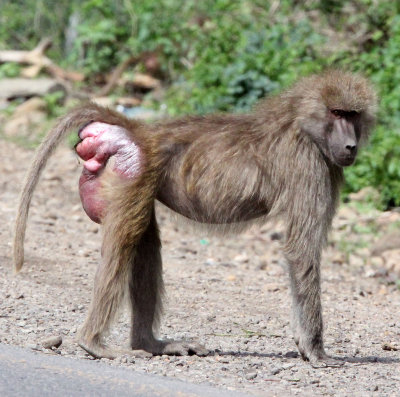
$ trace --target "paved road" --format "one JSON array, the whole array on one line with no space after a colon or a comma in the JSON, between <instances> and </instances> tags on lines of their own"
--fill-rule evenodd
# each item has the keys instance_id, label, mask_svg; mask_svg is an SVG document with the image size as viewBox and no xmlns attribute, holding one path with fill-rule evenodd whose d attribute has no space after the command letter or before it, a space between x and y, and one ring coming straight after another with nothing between
<instances>
[{"instance_id":1,"label":"paved road","mask_svg":"<svg viewBox=\"0 0 400 397\"><path fill-rule=\"evenodd\" d=\"M222 390L207 386L197 385L153 375L142 374L123 368L116 368L97 361L76 360L59 356L51 356L30 351L12 346L0 344L0 396L5 397L28 397L101 396L116 396L121 397L128 396L133 397L137 396L184 397L245 397L245 394Z\"/></svg>"}]
</instances>

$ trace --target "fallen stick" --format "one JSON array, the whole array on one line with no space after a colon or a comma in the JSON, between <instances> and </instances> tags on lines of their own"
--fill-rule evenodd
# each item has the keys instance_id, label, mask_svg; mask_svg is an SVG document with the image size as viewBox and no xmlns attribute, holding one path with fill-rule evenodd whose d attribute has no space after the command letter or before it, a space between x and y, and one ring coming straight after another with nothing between
<instances>
[{"instance_id":1,"label":"fallen stick","mask_svg":"<svg viewBox=\"0 0 400 397\"><path fill-rule=\"evenodd\" d=\"M81 81L85 78L82 73L70 71L66 71L54 63L45 55L45 51L51 46L51 40L47 39L43 39L38 45L37 47L30 51L10 50L6 50L0 51L0 63L13 62L23 64L28 64L33 65L26 69L26 77L34 77L44 68L55 77L64 80Z\"/></svg>"}]
</instances>

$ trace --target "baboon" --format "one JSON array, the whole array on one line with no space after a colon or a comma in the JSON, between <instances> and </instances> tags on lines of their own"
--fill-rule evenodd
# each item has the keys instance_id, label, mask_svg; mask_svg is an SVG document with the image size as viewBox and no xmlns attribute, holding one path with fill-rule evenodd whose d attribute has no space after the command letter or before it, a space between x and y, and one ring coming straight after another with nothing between
<instances>
[{"instance_id":1,"label":"baboon","mask_svg":"<svg viewBox=\"0 0 400 397\"><path fill-rule=\"evenodd\" d=\"M30 201L40 173L52 151L71 128L80 128L77 153L85 162L79 185L83 206L89 217L103 226L102 261L95 276L92 301L79 337L79 345L93 356L114 358L121 352L106 345L103 338L127 290L132 311L130 346L132 351L140 349L156 354L207 354L207 350L200 345L176 341L155 339L161 313L163 288L159 232L154 208L156 199L172 210L196 222L216 227L237 229L256 220L280 217L286 226L285 240L283 250L289 269L293 302L292 320L294 339L303 358L310 361L313 366L336 366L340 362L326 355L323 344L323 326L320 296L320 258L335 211L343 178L343 167L353 164L360 144L366 140L375 120L376 96L365 78L345 71L332 70L302 79L291 88L278 95L265 99L249 114L223 114L186 117L147 124L126 118L117 112L92 104L76 109L60 120L39 148L26 180L20 199L14 245L15 270L19 271L23 263L23 244Z\"/></svg>"}]
</instances>

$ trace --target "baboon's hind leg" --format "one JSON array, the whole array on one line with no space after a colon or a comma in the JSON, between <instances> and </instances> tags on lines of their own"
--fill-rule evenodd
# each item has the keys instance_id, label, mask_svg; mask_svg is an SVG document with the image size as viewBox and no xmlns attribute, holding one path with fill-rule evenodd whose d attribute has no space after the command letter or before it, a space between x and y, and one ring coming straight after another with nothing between
<instances>
[{"instance_id":1,"label":"baboon's hind leg","mask_svg":"<svg viewBox=\"0 0 400 397\"><path fill-rule=\"evenodd\" d=\"M126 203L126 197L132 196L132 189L136 189L139 196L144 190L142 183L138 183L133 187L128 185L115 183L113 189L113 201L108 201L106 215L102 221L103 227L102 261L98 268L95 276L92 300L86 320L80 332L79 345L90 354L97 358L103 357L112 359L123 354L129 353L131 351L111 349L104 342L104 337L107 333L115 316L121 309L124 296L128 290L131 269L135 267L135 255L140 246L140 242L147 229L152 216L153 199L149 197L145 199Z\"/></svg>"},{"instance_id":2,"label":"baboon's hind leg","mask_svg":"<svg viewBox=\"0 0 400 397\"><path fill-rule=\"evenodd\" d=\"M159 323L162 307L163 284L162 275L161 243L159 236L159 232L153 208L151 219L148 227L142 236L137 248L131 269L129 285L129 296L132 308L131 346L133 350L144 350L156 354L185 355L191 354L204 355L208 355L208 350L201 345L195 342L191 342L167 340L158 340L155 336Z\"/></svg>"}]
</instances>

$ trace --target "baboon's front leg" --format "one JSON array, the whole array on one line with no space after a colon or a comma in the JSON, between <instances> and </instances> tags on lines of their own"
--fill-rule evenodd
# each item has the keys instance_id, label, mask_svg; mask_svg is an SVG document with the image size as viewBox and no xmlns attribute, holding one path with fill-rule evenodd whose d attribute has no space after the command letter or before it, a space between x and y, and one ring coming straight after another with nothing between
<instances>
[{"instance_id":1,"label":"baboon's front leg","mask_svg":"<svg viewBox=\"0 0 400 397\"><path fill-rule=\"evenodd\" d=\"M344 364L339 361L328 356L325 352L323 342L323 329L322 310L320 298L320 278L318 269L313 269L312 265L304 271L300 271L296 268L296 264L290 264L290 272L292 296L293 301L292 314L292 324L294 335L294 339L303 359L308 360L313 367L338 366Z\"/></svg>"},{"instance_id":2,"label":"baboon's front leg","mask_svg":"<svg viewBox=\"0 0 400 397\"><path fill-rule=\"evenodd\" d=\"M293 304L292 309L292 325L295 342L303 359L308 360L313 367L327 367L343 365L343 362L330 357L326 353L324 349L323 338L323 325L321 301L320 295L321 291L320 284L320 259L322 242L318 239L315 241L309 241L307 246L298 243L302 240L295 238L289 238L285 248L289 269Z\"/></svg>"}]
</instances>

